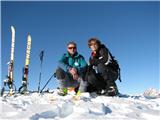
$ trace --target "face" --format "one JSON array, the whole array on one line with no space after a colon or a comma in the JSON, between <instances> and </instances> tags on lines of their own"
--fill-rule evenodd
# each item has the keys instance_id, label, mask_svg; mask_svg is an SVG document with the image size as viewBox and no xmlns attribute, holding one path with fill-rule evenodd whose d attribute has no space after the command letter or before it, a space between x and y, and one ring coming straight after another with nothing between
<instances>
[{"instance_id":1,"label":"face","mask_svg":"<svg viewBox=\"0 0 160 120\"><path fill-rule=\"evenodd\" d=\"M73 55L76 51L76 46L73 44L69 44L67 47L67 52L68 50L69 54Z\"/></svg>"},{"instance_id":2,"label":"face","mask_svg":"<svg viewBox=\"0 0 160 120\"><path fill-rule=\"evenodd\" d=\"M98 44L96 42L92 41L91 41L90 45L90 49L93 51L96 51L98 48Z\"/></svg>"}]
</instances>

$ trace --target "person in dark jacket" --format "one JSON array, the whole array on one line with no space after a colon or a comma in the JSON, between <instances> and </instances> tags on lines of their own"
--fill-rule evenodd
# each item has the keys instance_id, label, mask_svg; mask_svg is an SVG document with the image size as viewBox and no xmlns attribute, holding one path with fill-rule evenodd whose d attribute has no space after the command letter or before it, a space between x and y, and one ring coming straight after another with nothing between
<instances>
[{"instance_id":1,"label":"person in dark jacket","mask_svg":"<svg viewBox=\"0 0 160 120\"><path fill-rule=\"evenodd\" d=\"M69 42L67 45L67 53L63 54L63 55L59 61L58 64L58 69L56 71L56 76L57 78L60 82L60 89L63 95L63 90L70 87L77 89L81 92L86 92L87 84L88 83L84 80L87 68L87 64L83 56L77 52L77 46L75 42Z\"/></svg>"},{"instance_id":2,"label":"person in dark jacket","mask_svg":"<svg viewBox=\"0 0 160 120\"><path fill-rule=\"evenodd\" d=\"M92 51L91 54L89 61L89 65L87 73L86 78L88 82L88 91L91 92L96 92L99 94L104 94L110 96L114 96L118 94L118 90L115 81L118 77L118 73L114 67L112 66L113 58L113 57L109 51L104 44L100 44L102 43L96 38L92 38L88 40L88 46L91 50Z\"/></svg>"}]
</instances>

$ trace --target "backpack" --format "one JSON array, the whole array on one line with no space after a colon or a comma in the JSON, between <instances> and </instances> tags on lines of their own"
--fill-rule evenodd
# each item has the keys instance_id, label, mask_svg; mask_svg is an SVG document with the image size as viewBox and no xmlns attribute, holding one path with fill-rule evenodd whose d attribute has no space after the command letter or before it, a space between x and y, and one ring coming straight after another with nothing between
<instances>
[{"instance_id":1,"label":"backpack","mask_svg":"<svg viewBox=\"0 0 160 120\"><path fill-rule=\"evenodd\" d=\"M113 57L110 51L108 49L109 54L111 57L111 63L110 61L109 66L111 66L114 70L115 71L118 73L117 80L118 78L121 83L121 80L120 69L117 59L116 61L114 55Z\"/></svg>"}]
</instances>

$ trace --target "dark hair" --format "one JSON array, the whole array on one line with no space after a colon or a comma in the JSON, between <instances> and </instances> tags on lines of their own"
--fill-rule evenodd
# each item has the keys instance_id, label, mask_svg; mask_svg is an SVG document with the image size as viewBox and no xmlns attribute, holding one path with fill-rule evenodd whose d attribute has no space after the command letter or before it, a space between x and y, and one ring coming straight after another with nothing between
<instances>
[{"instance_id":1,"label":"dark hair","mask_svg":"<svg viewBox=\"0 0 160 120\"><path fill-rule=\"evenodd\" d=\"M91 45L92 40L94 42L99 46L101 45L100 39L99 41L97 38L90 38L88 41L88 47L92 46Z\"/></svg>"},{"instance_id":2,"label":"dark hair","mask_svg":"<svg viewBox=\"0 0 160 120\"><path fill-rule=\"evenodd\" d=\"M72 41L70 42L68 42L67 46L71 44L72 44L76 47L77 47L76 43Z\"/></svg>"}]
</instances>

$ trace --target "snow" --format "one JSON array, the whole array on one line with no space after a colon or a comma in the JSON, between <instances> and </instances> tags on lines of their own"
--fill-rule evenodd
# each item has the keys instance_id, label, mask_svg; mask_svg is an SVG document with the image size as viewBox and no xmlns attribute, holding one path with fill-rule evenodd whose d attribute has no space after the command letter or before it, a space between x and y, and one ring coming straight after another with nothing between
<instances>
[{"instance_id":1,"label":"snow","mask_svg":"<svg viewBox=\"0 0 160 120\"><path fill-rule=\"evenodd\" d=\"M81 94L80 96L76 96L72 93L69 94L65 96L61 96L57 95L57 89L56 91L55 89L53 93L45 93L41 94L37 93L31 93L27 95L22 95L18 94L14 96L12 96L0 97L1 110L0 113L0 120L160 120L160 95L158 91L158 93L153 89L149 89L142 94L140 95L122 95L118 97L98 96L94 93L93 94L85 93ZM152 91L152 94L148 94L146 93L151 93Z\"/></svg>"}]
</instances>

